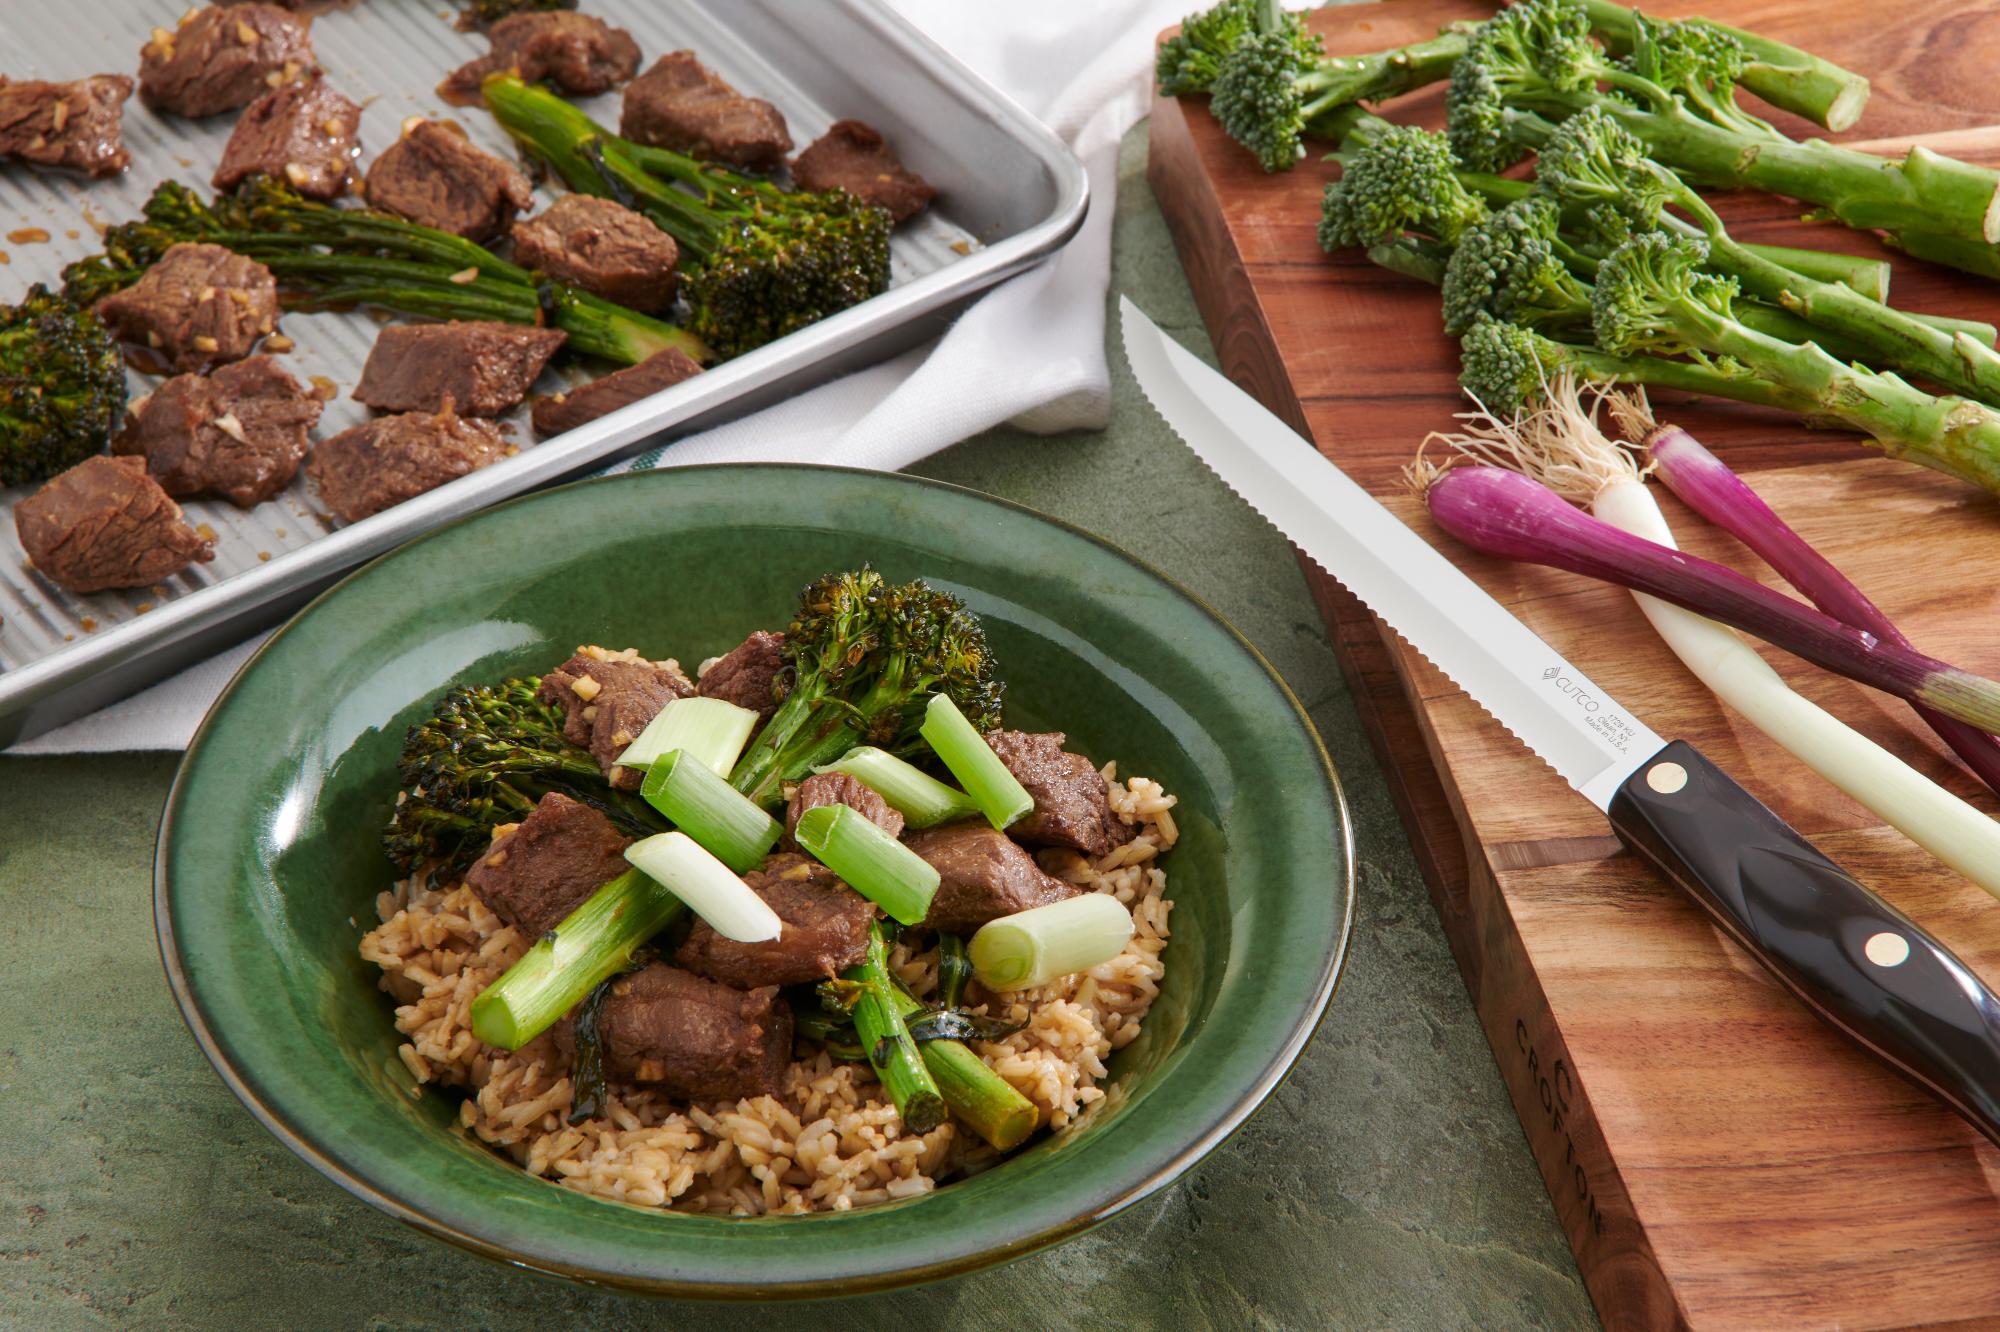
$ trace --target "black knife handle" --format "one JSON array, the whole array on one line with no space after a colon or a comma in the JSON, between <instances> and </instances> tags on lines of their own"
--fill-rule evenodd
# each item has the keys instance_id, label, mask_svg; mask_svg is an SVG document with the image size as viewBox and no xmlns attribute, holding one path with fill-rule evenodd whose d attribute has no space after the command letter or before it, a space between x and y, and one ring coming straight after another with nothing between
<instances>
[{"instance_id":1,"label":"black knife handle","mask_svg":"<svg viewBox=\"0 0 2000 1332\"><path fill-rule=\"evenodd\" d=\"M1703 908L1802 1001L1847 1036L1944 1101L1990 1139L2000 1144L2000 999L1944 946L1813 848L1803 837L1684 741L1668 744L1624 783L1609 805L1610 822L1624 842Z\"/></svg>"}]
</instances>

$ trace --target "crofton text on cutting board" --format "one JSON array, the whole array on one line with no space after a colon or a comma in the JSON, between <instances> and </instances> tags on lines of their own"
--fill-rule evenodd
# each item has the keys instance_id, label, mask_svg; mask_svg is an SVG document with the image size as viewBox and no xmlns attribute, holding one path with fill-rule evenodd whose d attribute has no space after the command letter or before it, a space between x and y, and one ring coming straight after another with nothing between
<instances>
[{"instance_id":1,"label":"crofton text on cutting board","mask_svg":"<svg viewBox=\"0 0 2000 1332\"><path fill-rule=\"evenodd\" d=\"M1604 820L1445 679L1383 632L1339 587L1309 568L1511 1094L1600 1313L1609 1326L1932 1328L2000 1319L2000 1153L1924 1096L1831 1035L1613 839ZM1149 168L1226 370L1376 492L1391 495L1419 440L1457 410L1455 349L1439 332L1434 291L1315 247L1317 199L1332 170L1313 157L1291 174L1268 176L1222 135L1199 99L1155 103ZM2000 671L2000 503L1949 478L1877 458L1847 435L1807 432L1778 415L1659 402L1662 415L1695 429L1931 652L1989 673ZM1497 597L1663 734L1690 739L1829 853L1940 936L1988 979L2000 982L2000 904L1951 875L1718 705L1661 646L1624 593L1556 572L1500 566L1450 546L1412 502L1399 501L1404 518L1453 552ZM1875 95L1850 142L1922 140L1959 156L2000 163L2000 37L2000 4L1915 0L1886 4L1659 4L1663 15L1703 12L1808 46L1871 76ZM1793 685L1957 793L1995 809L1902 705L1767 653ZM1320 10L1312 19L1334 53L1390 47L1490 11L1462 0L1412 0ZM1910 308L2000 320L2000 286L1899 259L1893 297ZM1723 208L1743 238L1880 252L1868 238L1797 222L1798 207L1746 196ZM1683 546L1780 584L1740 548L1668 501ZM1390 107L1392 117L1441 121L1435 89Z\"/></svg>"}]
</instances>

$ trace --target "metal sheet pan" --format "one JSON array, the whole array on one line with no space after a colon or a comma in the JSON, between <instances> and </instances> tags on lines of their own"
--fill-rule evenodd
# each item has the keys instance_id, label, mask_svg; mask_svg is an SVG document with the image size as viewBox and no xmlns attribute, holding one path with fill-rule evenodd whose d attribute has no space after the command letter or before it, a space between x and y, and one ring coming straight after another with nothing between
<instances>
[{"instance_id":1,"label":"metal sheet pan","mask_svg":"<svg viewBox=\"0 0 2000 1332\"><path fill-rule=\"evenodd\" d=\"M0 746L53 727L199 659L296 606L343 571L435 526L486 505L637 452L665 438L757 408L932 337L973 294L1049 256L1077 230L1088 202L1082 165L1045 129L876 0L591 0L587 8L637 37L646 60L687 47L739 88L777 103L801 148L840 117L862 118L881 129L904 161L941 188L937 206L897 231L888 293L570 433L539 443L521 421L518 455L357 524L339 527L324 516L302 475L285 494L245 512L220 499L186 501L189 521L215 532L216 558L154 588L77 598L30 570L9 521L0 521ZM205 187L236 117L190 121L156 115L132 98L123 122L133 164L121 178L100 181L0 166L0 234L44 231L47 241L0 240L0 301L98 249L98 228L136 215L157 181L173 176ZM482 108L450 108L434 92L445 73L486 50L485 38L455 30L455 0L346 0L314 17L314 49L336 86L364 105L363 168L412 115L448 116L488 149L511 154L508 139ZM0 5L0 75L57 79L135 70L151 29L174 26L189 0L66 0L58 12L47 5ZM339 386L317 433L322 438L364 418L348 397L380 322L368 314L286 314L282 329L297 345L284 359L297 377L321 376ZM583 103L600 121L617 122L617 94ZM134 397L157 382L134 374ZM32 491L0 490L6 506Z\"/></svg>"}]
</instances>

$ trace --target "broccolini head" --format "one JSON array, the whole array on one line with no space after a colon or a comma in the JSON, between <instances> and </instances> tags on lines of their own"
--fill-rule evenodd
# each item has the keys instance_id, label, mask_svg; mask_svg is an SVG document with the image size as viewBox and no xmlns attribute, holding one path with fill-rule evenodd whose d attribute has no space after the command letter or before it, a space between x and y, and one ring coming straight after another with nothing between
<instances>
[{"instance_id":1,"label":"broccolini head","mask_svg":"<svg viewBox=\"0 0 2000 1332\"><path fill-rule=\"evenodd\" d=\"M116 341L92 312L38 284L28 290L19 305L0 306L0 486L40 482L103 450L123 417L126 399L125 371Z\"/></svg>"},{"instance_id":2,"label":"broccolini head","mask_svg":"<svg viewBox=\"0 0 2000 1332\"><path fill-rule=\"evenodd\" d=\"M1443 135L1411 126L1395 126L1361 148L1347 159L1341 178L1326 189L1318 235L1322 247L1330 251L1353 246L1365 247L1389 243L1407 232L1417 232L1452 245L1466 229L1488 215L1484 202L1459 183L1452 153Z\"/></svg>"},{"instance_id":3,"label":"broccolini head","mask_svg":"<svg viewBox=\"0 0 2000 1332\"><path fill-rule=\"evenodd\" d=\"M724 233L723 239L703 261L691 266L682 288L691 311L687 325L721 357L739 355L887 290L890 272L890 234L893 224L887 212L843 192L784 194L779 205L764 196Z\"/></svg>"},{"instance_id":4,"label":"broccolini head","mask_svg":"<svg viewBox=\"0 0 2000 1332\"><path fill-rule=\"evenodd\" d=\"M1514 415L1541 402L1555 367L1545 360L1543 349L1552 346L1545 338L1522 326L1488 318L1472 323L1461 339L1461 388L1487 411L1502 417Z\"/></svg>"},{"instance_id":5,"label":"broccolini head","mask_svg":"<svg viewBox=\"0 0 2000 1332\"><path fill-rule=\"evenodd\" d=\"M1510 101L1533 106L1539 96L1588 91L1607 68L1601 52L1591 41L1588 11L1580 0L1520 0L1474 28L1465 53L1454 65L1446 96L1448 131L1452 148L1470 170L1499 172L1521 156L1504 131Z\"/></svg>"},{"instance_id":6,"label":"broccolini head","mask_svg":"<svg viewBox=\"0 0 2000 1332\"><path fill-rule=\"evenodd\" d=\"M71 263L63 271L65 296L85 307L134 283L176 243L204 241L229 228L193 190L178 181L163 181L148 200L140 218L110 227L103 235L104 250L100 254Z\"/></svg>"},{"instance_id":7,"label":"broccolini head","mask_svg":"<svg viewBox=\"0 0 2000 1332\"><path fill-rule=\"evenodd\" d=\"M1172 96L1206 92L1213 86L1224 58L1246 40L1262 31L1259 0L1223 0L1210 9L1185 17L1179 32L1161 44L1156 56L1156 79L1161 95ZM1280 11L1274 29L1287 35L1297 50L1301 66L1311 63L1320 53L1320 39L1306 29L1299 14Z\"/></svg>"},{"instance_id":8,"label":"broccolini head","mask_svg":"<svg viewBox=\"0 0 2000 1332\"><path fill-rule=\"evenodd\" d=\"M791 679L781 681L780 697L801 688L843 710L867 743L896 752L913 747L928 696L943 691L975 725L986 731L999 724L1004 690L979 619L956 597L919 580L893 585L866 564L861 569L824 576L802 590L798 612L785 634Z\"/></svg>"},{"instance_id":9,"label":"broccolini head","mask_svg":"<svg viewBox=\"0 0 2000 1332\"><path fill-rule=\"evenodd\" d=\"M1664 22L1635 15L1632 51L1618 67L1680 98L1683 106L1723 128L1754 136L1781 137L1769 123L1743 110L1735 100L1735 89L1749 60L1741 40L1727 31L1700 19Z\"/></svg>"},{"instance_id":10,"label":"broccolini head","mask_svg":"<svg viewBox=\"0 0 2000 1332\"><path fill-rule=\"evenodd\" d=\"M1312 67L1313 57L1302 52L1294 35L1281 28L1247 36L1220 61L1212 87L1211 110L1227 134L1253 153L1268 173L1291 169L1304 155L1305 101L1297 81Z\"/></svg>"},{"instance_id":11,"label":"broccolini head","mask_svg":"<svg viewBox=\"0 0 2000 1332\"><path fill-rule=\"evenodd\" d=\"M426 867L445 872L461 871L481 852L498 824L522 820L544 794L557 791L599 808L629 835L642 835L663 830L665 822L629 794L613 790L590 752L565 737L563 710L538 699L539 677L522 677L495 685L457 686L435 704L431 717L408 730L399 761L399 779L404 789L384 835L384 849L404 874Z\"/></svg>"},{"instance_id":12,"label":"broccolini head","mask_svg":"<svg viewBox=\"0 0 2000 1332\"><path fill-rule=\"evenodd\" d=\"M1551 245L1561 220L1554 199L1532 193L1464 231L1446 266L1442 286L1445 330L1459 336L1485 317L1537 327L1553 324L1588 322L1591 313L1589 289L1571 274Z\"/></svg>"},{"instance_id":13,"label":"broccolini head","mask_svg":"<svg viewBox=\"0 0 2000 1332\"><path fill-rule=\"evenodd\" d=\"M1649 231L1624 243L1603 261L1596 275L1592 314L1597 345L1612 355L1673 354L1695 349L1681 331L1691 321L1732 320L1736 283L1701 270L1707 258L1707 244L1698 240Z\"/></svg>"},{"instance_id":14,"label":"broccolini head","mask_svg":"<svg viewBox=\"0 0 2000 1332\"><path fill-rule=\"evenodd\" d=\"M1536 179L1562 202L1591 211L1601 208L1617 213L1639 230L1656 228L1667 205L1686 193L1676 178L1650 159L1642 143L1600 106L1594 106L1563 121L1538 151Z\"/></svg>"}]
</instances>

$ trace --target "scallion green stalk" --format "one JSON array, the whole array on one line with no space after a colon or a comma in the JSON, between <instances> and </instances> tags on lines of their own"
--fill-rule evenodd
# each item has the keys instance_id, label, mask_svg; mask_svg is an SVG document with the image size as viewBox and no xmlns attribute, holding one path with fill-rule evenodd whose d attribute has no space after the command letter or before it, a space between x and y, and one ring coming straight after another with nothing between
<instances>
[{"instance_id":1,"label":"scallion green stalk","mask_svg":"<svg viewBox=\"0 0 2000 1332\"><path fill-rule=\"evenodd\" d=\"M729 867L685 833L669 832L642 839L626 848L625 859L663 885L726 939L738 942L760 942L778 939L783 923L766 902L753 891Z\"/></svg>"},{"instance_id":2,"label":"scallion green stalk","mask_svg":"<svg viewBox=\"0 0 2000 1332\"><path fill-rule=\"evenodd\" d=\"M891 918L908 927L922 923L941 880L937 870L886 831L849 806L838 804L814 807L800 815L793 833L800 846L827 866L859 894L881 907Z\"/></svg>"},{"instance_id":3,"label":"scallion green stalk","mask_svg":"<svg viewBox=\"0 0 2000 1332\"><path fill-rule=\"evenodd\" d=\"M989 990L1001 992L1035 988L1059 977L1087 969L1120 955L1135 929L1129 910L1109 894L1091 892L987 922L970 940L969 951L976 978Z\"/></svg>"},{"instance_id":4,"label":"scallion green stalk","mask_svg":"<svg viewBox=\"0 0 2000 1332\"><path fill-rule=\"evenodd\" d=\"M698 756L677 748L666 752L650 765L641 789L642 796L686 834L737 875L746 872L760 864L783 831L783 825L766 811L746 798Z\"/></svg>"},{"instance_id":5,"label":"scallion green stalk","mask_svg":"<svg viewBox=\"0 0 2000 1332\"><path fill-rule=\"evenodd\" d=\"M679 750L692 754L722 777L728 776L757 725L757 713L718 698L684 697L667 703L618 759L619 766L646 770L668 751Z\"/></svg>"},{"instance_id":6,"label":"scallion green stalk","mask_svg":"<svg viewBox=\"0 0 2000 1332\"><path fill-rule=\"evenodd\" d=\"M1032 798L974 726L964 716L948 696L942 693L931 696L919 732L995 829L1002 830L1034 809Z\"/></svg>"},{"instance_id":7,"label":"scallion green stalk","mask_svg":"<svg viewBox=\"0 0 2000 1332\"><path fill-rule=\"evenodd\" d=\"M919 1043L918 1049L950 1112L998 1150L1010 1151L1034 1132L1041 1114L1035 1104L1002 1078L968 1046L956 1040L938 1039ZM898 986L895 993L904 1022L925 1012L925 1006Z\"/></svg>"},{"instance_id":8,"label":"scallion green stalk","mask_svg":"<svg viewBox=\"0 0 2000 1332\"><path fill-rule=\"evenodd\" d=\"M901 758L873 746L857 746L832 763L815 768L814 773L838 772L853 777L872 789L903 816L908 827L919 829L980 814L980 808L964 793L940 781Z\"/></svg>"},{"instance_id":9,"label":"scallion green stalk","mask_svg":"<svg viewBox=\"0 0 2000 1332\"><path fill-rule=\"evenodd\" d=\"M486 1044L514 1051L546 1030L602 982L627 964L634 950L658 933L688 908L666 888L635 868L606 883L473 1000L471 1011L473 1033Z\"/></svg>"}]
</instances>

